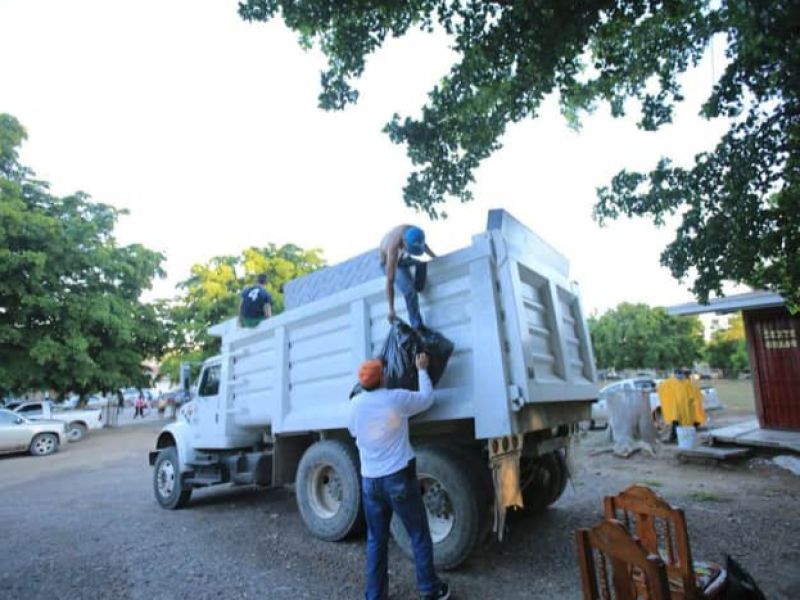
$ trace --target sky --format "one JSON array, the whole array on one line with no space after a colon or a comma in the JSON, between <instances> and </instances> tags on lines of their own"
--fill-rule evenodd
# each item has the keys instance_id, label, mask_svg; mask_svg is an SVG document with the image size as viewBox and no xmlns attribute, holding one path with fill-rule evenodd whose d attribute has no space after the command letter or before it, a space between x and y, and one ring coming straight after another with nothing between
<instances>
[{"instance_id":1,"label":"sky","mask_svg":"<svg viewBox=\"0 0 800 600\"><path fill-rule=\"evenodd\" d=\"M370 58L364 76L356 83L361 95L358 104L338 113L318 110L319 74L326 62L319 51L304 51L281 21L248 24L238 17L236 0L0 0L0 111L14 115L29 132L20 159L62 195L84 190L95 200L130 210L116 226L119 243L139 243L165 254L167 278L156 282L151 297L172 297L193 264L272 243L322 249L331 265L374 247L389 228L401 222L421 225L433 250L440 254L469 245L471 236L484 230L488 209L505 208L570 260L570 278L579 283L585 311L600 314L624 301L666 306L692 300L688 282L678 283L659 262L660 253L674 237L675 220L659 229L644 219L620 219L601 228L591 217L597 188L607 184L620 169L650 170L663 155L688 166L696 153L714 148L726 124L697 118L700 104L708 95L722 59L719 47L683 79L687 101L678 107L674 124L655 134L637 130L634 118L612 119L605 108L586 118L581 132L569 130L552 97L543 105L538 119L510 125L499 150L476 171L475 202L446 204L449 219L432 222L404 205L401 192L411 168L403 146L393 145L381 130L394 114L417 116L434 84L447 73L455 58L444 35L415 32L388 43Z\"/></svg>"}]
</instances>

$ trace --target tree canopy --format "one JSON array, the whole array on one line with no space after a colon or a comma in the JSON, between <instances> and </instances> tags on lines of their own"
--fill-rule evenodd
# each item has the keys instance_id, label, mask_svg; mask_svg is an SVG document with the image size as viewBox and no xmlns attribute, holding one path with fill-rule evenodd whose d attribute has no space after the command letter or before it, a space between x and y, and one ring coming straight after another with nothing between
<instances>
[{"instance_id":1,"label":"tree canopy","mask_svg":"<svg viewBox=\"0 0 800 600\"><path fill-rule=\"evenodd\" d=\"M661 225L668 214L681 219L675 240L662 252L661 261L678 278L693 277L693 291L702 302L721 292L726 280L781 292L794 310L800 305L800 2L764 0L616 0L411 0L407 1L243 0L238 11L246 21L267 21L279 15L306 48L317 44L329 59L321 78L320 107L339 110L359 99L353 84L363 73L367 57L381 47L388 37L401 37L414 27L429 32L441 27L449 36L459 60L431 91L419 118L395 116L384 128L393 142L406 145L413 167L404 190L405 203L437 218L446 199L471 200L475 169L498 148L508 124L536 117L544 99L557 93L565 118L577 127L581 117L605 102L615 118L639 109L639 126L649 132L672 122L675 104L684 99L679 76L697 64L714 38L727 43L727 64L700 114L707 119L726 118L730 128L713 150L697 155L691 167L678 167L666 156L648 173L622 171L600 190L595 212L598 221L639 214Z\"/></svg>"},{"instance_id":2,"label":"tree canopy","mask_svg":"<svg viewBox=\"0 0 800 600\"><path fill-rule=\"evenodd\" d=\"M93 202L86 194L80 192L62 198L50 194L46 183L35 179L32 171L18 162L18 149L27 136L19 122L8 114L0 115L0 390L54 389L62 394L72 390L82 394L134 384L145 385L150 381L142 366L144 359L159 356L164 340L159 304L141 303L140 296L161 273L162 255L137 244L122 246L117 243L112 232L122 212L106 204Z\"/></svg>"},{"instance_id":3,"label":"tree canopy","mask_svg":"<svg viewBox=\"0 0 800 600\"><path fill-rule=\"evenodd\" d=\"M286 282L311 272L326 264L319 249L305 250L290 243L279 247L273 243L261 248L246 248L240 255L215 257L205 264L196 264L191 268L189 278L179 284L182 293L171 302L168 314L169 328L172 333L171 349L160 367L160 372L176 380L180 361L196 362L218 353L220 349L218 338L210 337L207 332L208 327L236 316L239 308L241 291L254 283L258 274L266 274L268 279L266 287L273 299L273 315L282 312L284 305L282 289Z\"/></svg>"},{"instance_id":4,"label":"tree canopy","mask_svg":"<svg viewBox=\"0 0 800 600\"><path fill-rule=\"evenodd\" d=\"M590 316L588 323L593 343L597 364L602 368L629 369L653 368L663 370L681 367L690 367L700 355L704 345L702 324L697 317L670 317L663 308L652 308L644 304L623 303L599 316Z\"/></svg>"}]
</instances>

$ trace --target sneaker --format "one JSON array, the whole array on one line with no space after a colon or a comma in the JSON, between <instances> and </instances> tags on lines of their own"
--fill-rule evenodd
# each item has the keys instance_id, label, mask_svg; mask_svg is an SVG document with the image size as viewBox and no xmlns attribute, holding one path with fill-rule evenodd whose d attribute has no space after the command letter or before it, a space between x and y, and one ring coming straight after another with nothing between
<instances>
[{"instance_id":1,"label":"sneaker","mask_svg":"<svg viewBox=\"0 0 800 600\"><path fill-rule=\"evenodd\" d=\"M442 583L442 584L438 591L430 594L420 594L420 600L448 600L451 596L449 587L447 583Z\"/></svg>"}]
</instances>

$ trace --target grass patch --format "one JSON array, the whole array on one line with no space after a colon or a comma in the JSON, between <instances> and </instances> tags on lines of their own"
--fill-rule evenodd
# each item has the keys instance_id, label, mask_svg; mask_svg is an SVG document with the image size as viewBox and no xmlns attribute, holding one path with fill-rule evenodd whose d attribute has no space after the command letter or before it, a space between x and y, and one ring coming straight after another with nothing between
<instances>
[{"instance_id":1,"label":"grass patch","mask_svg":"<svg viewBox=\"0 0 800 600\"><path fill-rule=\"evenodd\" d=\"M719 379L709 381L705 380L697 382L700 388L707 385L715 387L718 393L720 399L727 410L738 412L755 412L755 400L753 388L753 382L750 380L740 380Z\"/></svg>"},{"instance_id":2,"label":"grass patch","mask_svg":"<svg viewBox=\"0 0 800 600\"><path fill-rule=\"evenodd\" d=\"M703 490L697 490L690 492L689 497L698 502L718 502L718 503L731 501L730 499L725 497L719 496L711 492Z\"/></svg>"},{"instance_id":3,"label":"grass patch","mask_svg":"<svg viewBox=\"0 0 800 600\"><path fill-rule=\"evenodd\" d=\"M659 488L663 487L664 484L660 481L656 480L645 480L643 483L645 486L653 488Z\"/></svg>"}]
</instances>

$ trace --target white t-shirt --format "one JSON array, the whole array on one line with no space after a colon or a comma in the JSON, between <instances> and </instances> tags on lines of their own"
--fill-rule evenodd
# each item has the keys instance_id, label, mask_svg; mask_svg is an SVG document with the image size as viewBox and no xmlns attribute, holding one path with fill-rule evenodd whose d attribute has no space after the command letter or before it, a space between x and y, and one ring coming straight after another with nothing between
<instances>
[{"instance_id":1,"label":"white t-shirt","mask_svg":"<svg viewBox=\"0 0 800 600\"><path fill-rule=\"evenodd\" d=\"M408 418L430 408L434 400L432 386L427 371L418 371L420 392L398 389L391 390L383 388L361 393L350 402L349 432L355 437L360 457L362 476L372 478L387 476L397 472L406 467L409 461L415 456L409 440Z\"/></svg>"}]
</instances>

